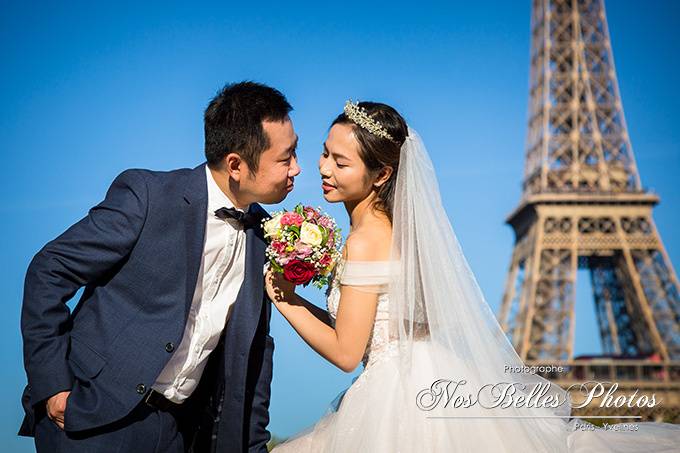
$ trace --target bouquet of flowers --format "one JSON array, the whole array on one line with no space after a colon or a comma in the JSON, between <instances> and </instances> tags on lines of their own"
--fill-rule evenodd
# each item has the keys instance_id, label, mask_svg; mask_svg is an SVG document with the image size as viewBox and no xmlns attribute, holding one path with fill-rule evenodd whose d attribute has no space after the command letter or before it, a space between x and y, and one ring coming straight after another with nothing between
<instances>
[{"instance_id":1,"label":"bouquet of flowers","mask_svg":"<svg viewBox=\"0 0 680 453\"><path fill-rule=\"evenodd\" d=\"M262 222L265 235L269 242L266 252L272 270L283 274L284 278L293 283L307 286L311 281L315 287L321 289L328 284L328 278L340 255L342 237L334 219L322 212L320 208L314 208L299 204L291 211L284 210L275 212L271 218Z\"/></svg>"}]
</instances>

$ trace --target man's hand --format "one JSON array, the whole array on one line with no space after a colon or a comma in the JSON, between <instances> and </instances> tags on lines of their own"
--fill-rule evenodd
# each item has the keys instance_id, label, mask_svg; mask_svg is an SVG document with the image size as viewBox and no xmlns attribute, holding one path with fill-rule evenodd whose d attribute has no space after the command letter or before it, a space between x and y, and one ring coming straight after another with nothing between
<instances>
[{"instance_id":1,"label":"man's hand","mask_svg":"<svg viewBox=\"0 0 680 453\"><path fill-rule=\"evenodd\" d=\"M63 430L64 428L64 413L66 408L67 400L70 394L70 391L64 391L56 394L49 398L46 402L46 408L47 416L54 422Z\"/></svg>"}]
</instances>

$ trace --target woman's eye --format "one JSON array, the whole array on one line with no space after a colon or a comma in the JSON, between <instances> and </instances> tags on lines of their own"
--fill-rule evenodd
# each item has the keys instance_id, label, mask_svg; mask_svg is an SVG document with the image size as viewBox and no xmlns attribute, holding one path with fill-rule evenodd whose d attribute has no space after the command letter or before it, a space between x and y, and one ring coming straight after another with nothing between
<instances>
[{"instance_id":1,"label":"woman's eye","mask_svg":"<svg viewBox=\"0 0 680 453\"><path fill-rule=\"evenodd\" d=\"M347 167L347 165L341 164L336 164L338 168L343 168Z\"/></svg>"}]
</instances>

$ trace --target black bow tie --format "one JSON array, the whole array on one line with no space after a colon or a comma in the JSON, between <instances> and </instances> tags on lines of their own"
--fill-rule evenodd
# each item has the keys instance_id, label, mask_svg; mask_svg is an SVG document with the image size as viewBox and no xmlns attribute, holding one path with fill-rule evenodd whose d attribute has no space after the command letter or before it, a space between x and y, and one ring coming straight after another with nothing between
<instances>
[{"instance_id":1,"label":"black bow tie","mask_svg":"<svg viewBox=\"0 0 680 453\"><path fill-rule=\"evenodd\" d=\"M219 218L223 220L227 219L231 219L236 221L243 226L244 230L258 225L258 218L251 214L232 208L223 207L215 211L214 214Z\"/></svg>"}]
</instances>

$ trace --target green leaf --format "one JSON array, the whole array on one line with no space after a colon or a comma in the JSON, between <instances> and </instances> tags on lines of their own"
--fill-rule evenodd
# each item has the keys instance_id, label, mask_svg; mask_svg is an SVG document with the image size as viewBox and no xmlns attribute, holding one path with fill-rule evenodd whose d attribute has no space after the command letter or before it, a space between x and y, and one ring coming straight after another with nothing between
<instances>
[{"instance_id":1,"label":"green leaf","mask_svg":"<svg viewBox=\"0 0 680 453\"><path fill-rule=\"evenodd\" d=\"M322 234L322 244L324 244L327 242L329 235L329 233L327 229L320 225L317 225L320 230Z\"/></svg>"},{"instance_id":2,"label":"green leaf","mask_svg":"<svg viewBox=\"0 0 680 453\"><path fill-rule=\"evenodd\" d=\"M283 273L283 268L277 263L272 259L271 261L270 259L270 263L274 271L278 273Z\"/></svg>"},{"instance_id":3,"label":"green leaf","mask_svg":"<svg viewBox=\"0 0 680 453\"><path fill-rule=\"evenodd\" d=\"M316 276L313 280L313 285L317 288L321 290L325 289L323 288L328 285L329 277L327 276Z\"/></svg>"}]
</instances>

